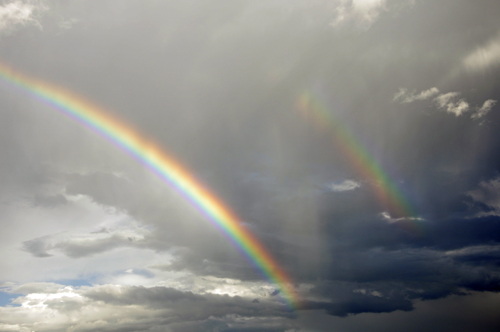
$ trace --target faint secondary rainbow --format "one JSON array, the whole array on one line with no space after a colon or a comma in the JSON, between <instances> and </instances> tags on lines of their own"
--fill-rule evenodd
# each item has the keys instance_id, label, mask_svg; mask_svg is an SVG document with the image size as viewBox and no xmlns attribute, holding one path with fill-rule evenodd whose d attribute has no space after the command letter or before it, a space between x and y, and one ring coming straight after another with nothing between
<instances>
[{"instance_id":1,"label":"faint secondary rainbow","mask_svg":"<svg viewBox=\"0 0 500 332\"><path fill-rule=\"evenodd\" d=\"M5 65L0 63L0 78L46 103L66 115L103 136L147 167L163 180L174 187L205 216L215 226L261 271L266 278L279 287L281 295L291 309L297 309L300 302L289 277L263 246L241 223L236 215L216 196L196 180L186 168L130 127L108 114L102 109L84 100L69 92L42 81L24 75Z\"/></svg>"},{"instance_id":2,"label":"faint secondary rainbow","mask_svg":"<svg viewBox=\"0 0 500 332\"><path fill-rule=\"evenodd\" d=\"M330 111L325 107L321 101L310 92L306 91L299 95L297 102L297 106L305 117L311 120L321 130L325 130L332 134L334 143L362 177L375 182L373 187L376 196L384 207L391 213L397 216L397 220L409 220L413 221L420 220L416 215L414 209L403 195L396 185L383 170L380 165L343 124L338 121ZM414 222L410 222L410 230L422 233L420 227Z\"/></svg>"}]
</instances>

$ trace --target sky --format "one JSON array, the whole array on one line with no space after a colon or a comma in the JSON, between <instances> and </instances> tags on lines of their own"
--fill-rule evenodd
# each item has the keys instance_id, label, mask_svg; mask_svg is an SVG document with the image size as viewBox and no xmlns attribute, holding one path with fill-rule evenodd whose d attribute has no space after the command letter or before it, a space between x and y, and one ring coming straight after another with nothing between
<instances>
[{"instance_id":1,"label":"sky","mask_svg":"<svg viewBox=\"0 0 500 332\"><path fill-rule=\"evenodd\" d=\"M94 331L345 332L368 331L500 331L500 159L497 153L500 147L500 2L492 0L191 0L180 1L158 0L0 0L0 289L0 331ZM71 96L126 127L142 144L136 153L120 145L121 130L109 135L67 114L73 109L87 116L91 113L70 103L65 109L49 101ZM167 178L175 173L168 164L161 174L145 161L159 150L184 170L181 180L189 178L231 214L236 228L250 234L241 241L207 209L208 197ZM252 237L250 250L242 244Z\"/></svg>"}]
</instances>

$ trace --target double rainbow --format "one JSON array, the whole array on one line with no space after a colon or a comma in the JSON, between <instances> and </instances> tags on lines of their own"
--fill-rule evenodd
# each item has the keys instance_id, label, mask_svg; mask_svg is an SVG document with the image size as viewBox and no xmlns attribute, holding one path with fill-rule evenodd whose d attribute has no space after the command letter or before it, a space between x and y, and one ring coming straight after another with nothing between
<instances>
[{"instance_id":1,"label":"double rainbow","mask_svg":"<svg viewBox=\"0 0 500 332\"><path fill-rule=\"evenodd\" d=\"M291 309L296 309L299 303L299 299L293 287L291 280L263 246L242 224L237 216L214 194L197 181L191 172L174 159L130 127L89 102L84 100L69 92L42 81L24 75L5 65L0 63L0 78L36 98L48 104L65 115L96 132L130 155L157 175L165 182L174 187L216 227L261 271L266 278L280 288L280 294Z\"/></svg>"},{"instance_id":2,"label":"double rainbow","mask_svg":"<svg viewBox=\"0 0 500 332\"><path fill-rule=\"evenodd\" d=\"M343 124L336 119L332 113L324 106L322 102L309 91L305 91L298 96L297 101L297 106L304 116L311 121L321 130L329 132L332 136L334 145L339 149L349 162L362 177L373 182L373 189L377 198L380 202L391 214L396 216L396 221L412 221L410 225L412 231L419 233L421 232L420 227L415 221L422 219L416 216L413 208L394 182L390 178L371 154L367 150L351 133Z\"/></svg>"}]
</instances>

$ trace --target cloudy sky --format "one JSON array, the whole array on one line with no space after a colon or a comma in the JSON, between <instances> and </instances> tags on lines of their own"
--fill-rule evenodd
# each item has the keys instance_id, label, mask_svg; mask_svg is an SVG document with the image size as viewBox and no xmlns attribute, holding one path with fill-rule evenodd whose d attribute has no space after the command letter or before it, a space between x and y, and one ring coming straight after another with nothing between
<instances>
[{"instance_id":1,"label":"cloudy sky","mask_svg":"<svg viewBox=\"0 0 500 332\"><path fill-rule=\"evenodd\" d=\"M500 2L492 0L149 0L0 0L0 65L64 89L96 105L146 137L182 165L239 217L242 226L256 237L292 281L299 302L295 311L285 303L278 284L273 284L183 195L117 146L2 77L0 83L0 331L271 331L296 332L329 331L498 331L500 298L500 139Z\"/></svg>"}]
</instances>

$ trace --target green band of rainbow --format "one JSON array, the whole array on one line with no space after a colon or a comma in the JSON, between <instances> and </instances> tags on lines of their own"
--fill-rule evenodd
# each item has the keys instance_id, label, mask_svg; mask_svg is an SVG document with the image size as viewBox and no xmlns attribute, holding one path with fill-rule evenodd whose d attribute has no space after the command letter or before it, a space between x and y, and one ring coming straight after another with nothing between
<instances>
[{"instance_id":1,"label":"green band of rainbow","mask_svg":"<svg viewBox=\"0 0 500 332\"><path fill-rule=\"evenodd\" d=\"M346 127L336 120L333 114L310 92L306 91L299 95L297 101L297 105L305 117L311 120L319 129L328 131L333 137L333 143L342 153L361 176L374 182L374 189L376 196L384 207L399 217L406 218L410 220L417 220L415 212L413 208L401 192L397 186L384 171L380 165L366 149L360 144ZM411 226L413 231L422 232L414 222Z\"/></svg>"},{"instance_id":2,"label":"green band of rainbow","mask_svg":"<svg viewBox=\"0 0 500 332\"><path fill-rule=\"evenodd\" d=\"M5 65L0 63L0 78L50 105L64 114L74 119L83 125L92 129L101 135L145 165L167 183L173 186L188 200L205 215L210 222L215 226L264 274L267 279L279 287L281 295L291 309L296 309L299 303L299 299L293 287L291 280L258 240L243 226L235 214L216 196L200 184L188 170L129 126L111 116L96 106L60 88L22 74Z\"/></svg>"}]
</instances>

